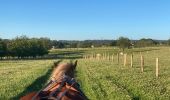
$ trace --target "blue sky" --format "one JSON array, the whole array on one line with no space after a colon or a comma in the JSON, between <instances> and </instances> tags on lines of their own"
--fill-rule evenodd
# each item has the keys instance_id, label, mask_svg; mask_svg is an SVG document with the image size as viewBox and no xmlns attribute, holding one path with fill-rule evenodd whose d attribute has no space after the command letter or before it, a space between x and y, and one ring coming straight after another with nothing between
<instances>
[{"instance_id":1,"label":"blue sky","mask_svg":"<svg viewBox=\"0 0 170 100\"><path fill-rule=\"evenodd\" d=\"M158 39L170 39L170 0L0 0L0 38L8 38L10 39L22 35L26 35L30 37L48 37L52 39L63 40L74 40L97 39L116 39L120 36L125 36L131 39L149 38Z\"/></svg>"}]
</instances>

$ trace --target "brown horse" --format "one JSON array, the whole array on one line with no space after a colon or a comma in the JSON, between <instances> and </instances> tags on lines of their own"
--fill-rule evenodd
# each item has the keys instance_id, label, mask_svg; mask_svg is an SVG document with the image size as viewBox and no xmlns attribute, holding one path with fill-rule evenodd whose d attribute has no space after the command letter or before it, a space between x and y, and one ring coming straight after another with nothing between
<instances>
[{"instance_id":1,"label":"brown horse","mask_svg":"<svg viewBox=\"0 0 170 100\"><path fill-rule=\"evenodd\" d=\"M33 92L21 98L20 100L87 100L87 98L81 90L80 91L79 84L75 81L74 76L74 72L77 65L77 61L73 62L75 63L63 63L58 65L54 64L56 66L54 70L52 75L51 80L45 87L38 92Z\"/></svg>"}]
</instances>

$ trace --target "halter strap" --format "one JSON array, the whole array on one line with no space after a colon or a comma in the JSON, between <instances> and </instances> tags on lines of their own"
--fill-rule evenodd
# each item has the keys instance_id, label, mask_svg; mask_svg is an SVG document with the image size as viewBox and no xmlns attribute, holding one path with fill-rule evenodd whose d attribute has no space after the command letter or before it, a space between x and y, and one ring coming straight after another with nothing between
<instances>
[{"instance_id":1,"label":"halter strap","mask_svg":"<svg viewBox=\"0 0 170 100\"><path fill-rule=\"evenodd\" d=\"M72 88L70 87L74 87L72 86L76 83L75 82L73 83L68 87L70 88L67 88L64 92L63 91L61 95L60 93L56 100L60 100L63 96L65 96L67 92Z\"/></svg>"},{"instance_id":2,"label":"halter strap","mask_svg":"<svg viewBox=\"0 0 170 100\"><path fill-rule=\"evenodd\" d=\"M56 86L59 85L59 87L58 87L54 90L47 96L45 97L40 98L43 99L47 98L45 99L49 98L47 99L59 100L64 96L65 96L67 92L71 89L75 91L80 93L81 94L80 92L75 89L75 87L73 87L76 83L75 79L73 78L71 78L65 75L62 76L62 77L56 80L52 80L46 85L45 86L45 87L38 92L37 93L32 99L32 100L36 100L36 99L42 92L50 90ZM66 86L66 91L65 89L62 93L61 89L64 87L62 86ZM54 96L57 94L57 97Z\"/></svg>"}]
</instances>

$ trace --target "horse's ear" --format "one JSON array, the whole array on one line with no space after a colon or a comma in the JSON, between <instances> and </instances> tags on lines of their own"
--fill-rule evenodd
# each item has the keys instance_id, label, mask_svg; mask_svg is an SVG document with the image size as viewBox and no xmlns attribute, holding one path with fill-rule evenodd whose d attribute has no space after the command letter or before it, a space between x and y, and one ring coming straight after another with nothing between
<instances>
[{"instance_id":1,"label":"horse's ear","mask_svg":"<svg viewBox=\"0 0 170 100\"><path fill-rule=\"evenodd\" d=\"M76 69L77 63L79 61L76 60L73 64L73 65Z\"/></svg>"},{"instance_id":2,"label":"horse's ear","mask_svg":"<svg viewBox=\"0 0 170 100\"><path fill-rule=\"evenodd\" d=\"M54 62L54 63L55 68L58 64L58 62Z\"/></svg>"},{"instance_id":3,"label":"horse's ear","mask_svg":"<svg viewBox=\"0 0 170 100\"><path fill-rule=\"evenodd\" d=\"M56 61L58 62L54 62L54 67L58 66L58 64L62 61Z\"/></svg>"},{"instance_id":4,"label":"horse's ear","mask_svg":"<svg viewBox=\"0 0 170 100\"><path fill-rule=\"evenodd\" d=\"M54 67L58 66L58 64L63 60L58 60L60 61L55 61L54 63Z\"/></svg>"}]
</instances>

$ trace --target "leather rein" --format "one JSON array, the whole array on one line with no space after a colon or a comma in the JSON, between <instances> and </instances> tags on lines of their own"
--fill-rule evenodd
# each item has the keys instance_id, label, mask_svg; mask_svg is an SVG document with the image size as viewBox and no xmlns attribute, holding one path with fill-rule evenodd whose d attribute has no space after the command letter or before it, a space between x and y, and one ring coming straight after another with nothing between
<instances>
[{"instance_id":1,"label":"leather rein","mask_svg":"<svg viewBox=\"0 0 170 100\"><path fill-rule=\"evenodd\" d=\"M47 100L47 99L54 100L61 100L61 98L65 96L68 91L71 90L78 92L78 93L82 94L79 88L79 85L74 78L70 78L69 76L63 75L61 78L57 79L53 78L53 81L51 78L51 81L42 89L38 92L36 94L32 99L33 100L37 100L37 98L40 98L40 100L46 99ZM67 88L63 90L64 85Z\"/></svg>"}]
</instances>

